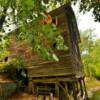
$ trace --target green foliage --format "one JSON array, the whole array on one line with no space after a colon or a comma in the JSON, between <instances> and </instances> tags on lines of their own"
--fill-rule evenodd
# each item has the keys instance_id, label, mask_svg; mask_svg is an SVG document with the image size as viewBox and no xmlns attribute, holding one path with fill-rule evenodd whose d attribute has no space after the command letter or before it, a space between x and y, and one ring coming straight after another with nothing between
<instances>
[{"instance_id":1,"label":"green foliage","mask_svg":"<svg viewBox=\"0 0 100 100\"><path fill-rule=\"evenodd\" d=\"M64 40L62 36L60 34L56 39L55 41L56 45L56 49L59 50L68 50L68 48L65 44L64 46Z\"/></svg>"},{"instance_id":2,"label":"green foliage","mask_svg":"<svg viewBox=\"0 0 100 100\"><path fill-rule=\"evenodd\" d=\"M99 71L100 67L99 69L100 63L100 39L98 39L94 40L93 37L92 32L93 34L93 30L87 30L83 32L81 32L81 37L82 41L80 45L81 53L84 65L84 69L86 76L88 76L93 77L91 76L96 77L100 78L100 69Z\"/></svg>"},{"instance_id":3,"label":"green foliage","mask_svg":"<svg viewBox=\"0 0 100 100\"><path fill-rule=\"evenodd\" d=\"M18 69L24 68L25 66L25 62L23 58L21 57L17 57L15 62L14 63L16 64L14 64L17 68Z\"/></svg>"},{"instance_id":4,"label":"green foliage","mask_svg":"<svg viewBox=\"0 0 100 100\"><path fill-rule=\"evenodd\" d=\"M19 40L25 41L29 42L34 50L38 52L38 54L42 56L44 59L49 60L54 60L58 61L58 59L53 50L52 49L52 41L56 39L57 41L58 36L63 37L60 34L60 32L57 27L53 23L47 24L46 25L42 23L42 19L47 19L46 13L45 15L46 10L48 7L55 8L57 3L55 0L50 1L48 6L42 1L44 0L9 0L1 0L0 3L3 8L6 9L5 13L4 11L0 12L3 13L5 16L9 14L6 12L8 8L8 7L12 8L13 11L9 13L13 16L14 23L15 22L16 22L18 26L19 29L18 30L17 36ZM60 43L57 42L57 46L63 50L64 48L64 51L67 47L64 44L64 42L63 38L59 40L62 41L63 41L62 43L58 42ZM17 11L17 14L14 13ZM47 45L44 44L47 42Z\"/></svg>"},{"instance_id":5,"label":"green foliage","mask_svg":"<svg viewBox=\"0 0 100 100\"><path fill-rule=\"evenodd\" d=\"M100 90L99 90L95 92L90 100L99 100L100 98Z\"/></svg>"},{"instance_id":6,"label":"green foliage","mask_svg":"<svg viewBox=\"0 0 100 100\"><path fill-rule=\"evenodd\" d=\"M52 51L52 46L48 46L46 45L51 45L53 40L57 42L57 49L63 50L67 50L67 48L64 44L63 38L60 36L59 35L60 33L56 26L51 23L52 24L43 25L41 22L42 20L47 18L47 16L45 14L46 10L49 8L53 9L56 8L57 1L55 0L49 0L49 2L45 0L44 1L43 3L43 0L0 0L0 6L4 8L1 10L0 11L0 23L2 27L3 22L5 17L9 15L7 12L7 10L9 7L13 9L12 10L10 13L13 17L14 24L15 22L18 28L19 28L18 31L17 35L18 39L27 41L28 42L29 42L34 49L36 51L44 58L48 60L50 60L50 59L58 61L56 56L53 50ZM100 8L100 4L98 0L80 0L80 3L79 0L59 0L59 1L61 5L66 4L70 4L70 2L74 3L79 2L80 4L80 11L88 11L92 9L93 7L93 13L95 17L95 21L96 20L100 21L100 16L99 12ZM48 43L49 44L45 45L44 37ZM1 32L3 30L0 26ZM47 4L45 3L46 2L47 2ZM52 56L55 55L54 57ZM62 38L59 38L60 37Z\"/></svg>"},{"instance_id":7,"label":"green foliage","mask_svg":"<svg viewBox=\"0 0 100 100\"><path fill-rule=\"evenodd\" d=\"M10 39L9 38L5 36L6 37L0 37L0 59L1 59L9 55L9 53L6 49L6 46L7 48L10 42Z\"/></svg>"},{"instance_id":8,"label":"green foliage","mask_svg":"<svg viewBox=\"0 0 100 100\"><path fill-rule=\"evenodd\" d=\"M94 44L94 49L91 53L92 57L93 57L93 61L92 61L95 71L95 77L100 78L100 39L97 39Z\"/></svg>"},{"instance_id":9,"label":"green foliage","mask_svg":"<svg viewBox=\"0 0 100 100\"><path fill-rule=\"evenodd\" d=\"M81 44L80 45L81 53L84 65L84 69L85 73L87 76L91 76L92 64L93 63L91 63L93 59L92 58L91 54L90 54L93 49L91 48L93 48L93 44L92 35L91 34L92 30L87 30L82 33L81 34Z\"/></svg>"},{"instance_id":10,"label":"green foliage","mask_svg":"<svg viewBox=\"0 0 100 100\"><path fill-rule=\"evenodd\" d=\"M0 62L0 70L7 70L14 67L13 64L15 63L16 59L12 59L6 62L2 61L4 62Z\"/></svg>"},{"instance_id":11,"label":"green foliage","mask_svg":"<svg viewBox=\"0 0 100 100\"><path fill-rule=\"evenodd\" d=\"M5 70L14 69L15 68L16 69L17 67L18 70L24 68L25 66L25 62L23 58L21 57L17 57L15 58L7 59L9 60L5 62L5 61L0 62L0 70Z\"/></svg>"}]
</instances>

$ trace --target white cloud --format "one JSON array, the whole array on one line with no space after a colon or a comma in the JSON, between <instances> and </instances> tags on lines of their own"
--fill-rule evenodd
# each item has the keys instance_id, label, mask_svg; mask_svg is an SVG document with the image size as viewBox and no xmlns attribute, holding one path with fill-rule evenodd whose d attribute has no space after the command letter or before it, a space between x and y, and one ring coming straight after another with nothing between
<instances>
[{"instance_id":1,"label":"white cloud","mask_svg":"<svg viewBox=\"0 0 100 100\"><path fill-rule=\"evenodd\" d=\"M78 4L77 5L72 7L75 9L73 9L76 15L78 15L78 24L79 30L82 30L83 31L87 29L95 29L94 32L96 34L97 38L100 38L100 23L99 22L95 22L93 16L92 15L92 11L88 12L84 13L86 14L79 13Z\"/></svg>"}]
</instances>

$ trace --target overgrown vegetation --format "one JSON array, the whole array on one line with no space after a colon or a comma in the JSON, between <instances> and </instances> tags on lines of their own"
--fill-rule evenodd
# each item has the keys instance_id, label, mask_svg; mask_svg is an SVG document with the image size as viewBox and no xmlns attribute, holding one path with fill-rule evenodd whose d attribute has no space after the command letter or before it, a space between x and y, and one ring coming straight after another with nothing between
<instances>
[{"instance_id":1,"label":"overgrown vegetation","mask_svg":"<svg viewBox=\"0 0 100 100\"><path fill-rule=\"evenodd\" d=\"M81 32L81 40L82 38L81 42L82 41L80 45L81 53L84 66L84 71L86 76L90 77L94 77L98 79L100 79L100 38L94 39L95 38L93 34L93 30L89 29L90 30L87 30L83 32Z\"/></svg>"},{"instance_id":2,"label":"overgrown vegetation","mask_svg":"<svg viewBox=\"0 0 100 100\"><path fill-rule=\"evenodd\" d=\"M10 43L9 40L10 40L8 33L10 33L12 32L10 28L5 34L6 29L5 27L10 27L11 24L15 25L16 27L13 31L17 30L16 35L17 39L21 41L26 41L31 44L32 48L41 56L45 59L48 60L52 60L59 61L58 57L55 54L52 48L52 45L55 41L56 43L56 49L61 50L66 50L68 49L66 45L64 44L64 40L60 33L59 29L58 29L56 24L52 22L52 18L53 19L48 13L48 10L55 9L57 6L57 4L61 5L65 4L69 4L73 3L75 4L78 2L80 6L80 11L87 12L85 11L89 11L92 9L94 17L96 21L100 21L100 4L99 0L55 0L46 0L0 0L0 33L4 33L4 34L0 34L0 59L9 55L9 53L6 49ZM100 39L94 41L90 34L93 31L89 30L83 33L81 37L82 37L81 50L83 60L85 68L86 69L84 69L87 76L91 76L98 77L100 76L99 67L100 63L99 65L100 57L99 59L100 51L99 53L100 45ZM7 66L9 65L8 63Z\"/></svg>"},{"instance_id":3,"label":"overgrown vegetation","mask_svg":"<svg viewBox=\"0 0 100 100\"><path fill-rule=\"evenodd\" d=\"M53 60L58 61L58 59L51 47L50 45L54 43L51 42L54 41L59 40L58 44L57 44L59 48L66 50L67 48L64 44L63 40L57 27L53 22L52 24L52 18L47 14L48 10L56 8L58 1L60 5L74 3L79 2L80 6L80 11L88 11L92 9L93 9L93 13L96 21L100 21L99 13L100 9L100 2L97 0L93 1L95 0L0 0L0 26L1 32L3 32L5 31L3 26L8 27L13 23L18 29L17 35L18 39L27 41L31 44L35 51L36 51L44 58L48 60ZM13 29L9 29L8 32L12 30ZM45 42L46 40L47 44L45 46ZM60 37L62 38L59 38Z\"/></svg>"},{"instance_id":4,"label":"overgrown vegetation","mask_svg":"<svg viewBox=\"0 0 100 100\"><path fill-rule=\"evenodd\" d=\"M31 45L37 53L45 59L48 60L53 60L57 61L59 60L52 49L52 47L53 41L57 42L57 48L55 49L67 50L67 46L64 45L63 38L60 34L60 32L57 27L55 23L52 23L52 17L48 14L47 13L47 9L51 7L52 9L56 7L55 1L50 1L49 4L44 4L46 3L41 0L25 0L27 1L21 0L14 0L16 1L10 0L1 0L1 10L2 8L1 14L1 22L3 21L2 25L7 25L4 27L10 27L10 24L12 23L16 25L16 28L18 28L17 35L18 39L22 41L26 41L31 44ZM1 31L7 31L3 29L5 28L3 27L1 27ZM11 21L10 23L9 21L10 19ZM9 17L8 18L8 19L5 18ZM2 20L3 17L4 20Z\"/></svg>"}]
</instances>

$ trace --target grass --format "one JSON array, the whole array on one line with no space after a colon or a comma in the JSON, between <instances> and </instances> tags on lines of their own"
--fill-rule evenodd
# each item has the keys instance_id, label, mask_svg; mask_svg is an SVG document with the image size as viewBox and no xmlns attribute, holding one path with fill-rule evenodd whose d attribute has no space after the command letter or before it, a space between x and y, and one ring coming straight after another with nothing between
<instances>
[{"instance_id":1,"label":"grass","mask_svg":"<svg viewBox=\"0 0 100 100\"><path fill-rule=\"evenodd\" d=\"M86 76L85 81L87 89L88 90L92 88L100 87L100 80L95 80L97 79L93 78L92 79L87 77Z\"/></svg>"},{"instance_id":2,"label":"grass","mask_svg":"<svg viewBox=\"0 0 100 100\"><path fill-rule=\"evenodd\" d=\"M88 92L88 95L90 99L88 100L100 100L100 80L96 80L95 78L90 79L92 78L85 78L86 87Z\"/></svg>"},{"instance_id":3,"label":"grass","mask_svg":"<svg viewBox=\"0 0 100 100\"><path fill-rule=\"evenodd\" d=\"M98 92L95 92L90 100L100 100L100 91L96 91Z\"/></svg>"}]
</instances>

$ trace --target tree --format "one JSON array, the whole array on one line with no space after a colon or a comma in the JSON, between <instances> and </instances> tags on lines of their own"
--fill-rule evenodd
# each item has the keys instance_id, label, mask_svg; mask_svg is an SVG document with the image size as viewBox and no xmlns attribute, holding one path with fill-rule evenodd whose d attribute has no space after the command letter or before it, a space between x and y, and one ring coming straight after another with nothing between
<instances>
[{"instance_id":1,"label":"tree","mask_svg":"<svg viewBox=\"0 0 100 100\"><path fill-rule=\"evenodd\" d=\"M100 38L98 39L96 39L93 47L94 48L91 53L92 58L93 58L92 62L93 64L93 68L95 72L95 75L94 76L99 79L100 79Z\"/></svg>"},{"instance_id":2,"label":"tree","mask_svg":"<svg viewBox=\"0 0 100 100\"><path fill-rule=\"evenodd\" d=\"M91 55L91 51L93 50L93 42L94 44L93 39L93 35L92 37L93 30L89 29L90 30L86 30L82 32L80 32L81 34L81 42L80 46L81 54L84 65L84 71L86 75L87 76L91 76L92 63L91 63L93 59Z\"/></svg>"},{"instance_id":3,"label":"tree","mask_svg":"<svg viewBox=\"0 0 100 100\"><path fill-rule=\"evenodd\" d=\"M57 41L59 48L60 49L67 50L67 46L64 45L63 38L60 34L60 32L56 25L52 23L52 19L50 15L48 14L46 10L49 7L47 6L54 8L55 6L56 5L54 0L52 0L52 4L50 1L49 5L45 4L46 3L42 1L44 0L2 0L0 1L1 7L1 18L0 23L2 27L2 23L5 27L5 28L10 26L12 22L18 29L17 34L18 39L25 41L27 40L28 43L33 47L35 51L37 51L39 55L40 55L45 59L49 60L53 60L58 61L58 59L51 47L50 44L52 44L53 41ZM1 31L4 31L4 27L2 28L1 26ZM10 31L10 33L12 29L9 29ZM9 21L10 20L12 21ZM61 42L58 42L59 41ZM60 45L61 44L63 45ZM60 47L61 46L63 47Z\"/></svg>"},{"instance_id":4,"label":"tree","mask_svg":"<svg viewBox=\"0 0 100 100\"><path fill-rule=\"evenodd\" d=\"M99 14L100 10L100 0L71 0L75 3L79 2L77 3L79 3L80 11L81 13L83 10L84 14L86 11L90 11L91 10L93 14L95 21L96 21L100 22L100 12Z\"/></svg>"},{"instance_id":5,"label":"tree","mask_svg":"<svg viewBox=\"0 0 100 100\"><path fill-rule=\"evenodd\" d=\"M56 26L56 25L52 23L52 18L51 21L50 19L48 24L48 19L51 17L47 14L47 9L50 8L54 9L55 7L56 9L56 5L58 2L62 5L67 3L68 4L79 2L80 4L80 11L88 11L93 8L93 12L97 21L100 21L98 16L100 15L99 13L100 9L100 4L98 0L78 0L0 0L0 30L3 31L5 30L1 27L3 26L5 22L6 27L9 27L11 23L9 23L9 20L11 20L14 25L19 28L17 36L20 40L27 40L38 53L39 54L44 57L44 58L49 60L53 59L57 61L58 61L58 59L56 55L55 55L53 50L52 50L50 46L46 46L51 44L52 44L52 41L57 41L55 40L63 41L62 37L61 36L59 30ZM58 43L58 44L60 48L60 43L63 43L63 47L64 51L67 47L65 47L64 42L60 42ZM48 41L46 42L49 44L45 45L44 41ZM6 16L8 16L8 19L6 19ZM7 30L10 31L11 29ZM60 36L61 38L59 38ZM8 10L9 9L11 10ZM13 19L10 19L11 18ZM43 22L44 21L46 22Z\"/></svg>"},{"instance_id":6,"label":"tree","mask_svg":"<svg viewBox=\"0 0 100 100\"><path fill-rule=\"evenodd\" d=\"M100 39L95 39L97 40L94 39L93 30L89 29L90 30L86 30L83 32L81 32L81 42L80 46L82 58L84 66L84 71L86 76L100 78L100 69L99 71L100 61L99 63L100 59L100 56L99 58L100 54Z\"/></svg>"}]
</instances>

